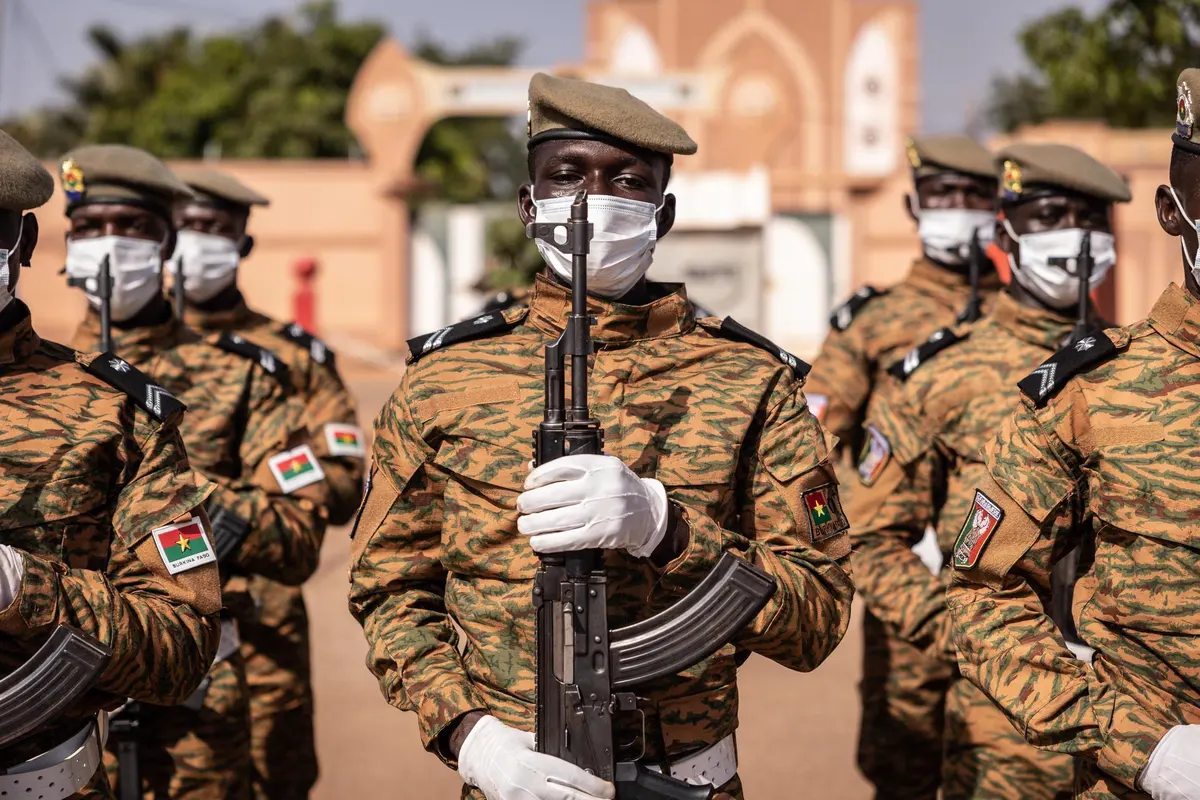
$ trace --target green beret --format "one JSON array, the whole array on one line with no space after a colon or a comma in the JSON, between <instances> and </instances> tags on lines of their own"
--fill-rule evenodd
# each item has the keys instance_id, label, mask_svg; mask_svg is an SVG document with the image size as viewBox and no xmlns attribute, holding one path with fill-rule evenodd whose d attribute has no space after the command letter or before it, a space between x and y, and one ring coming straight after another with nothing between
<instances>
[{"instance_id":1,"label":"green beret","mask_svg":"<svg viewBox=\"0 0 1200 800\"><path fill-rule=\"evenodd\" d=\"M527 130L530 147L547 140L565 138L610 139L669 156L694 154L698 147L682 127L625 90L589 82L537 73L530 81L528 100L529 105Z\"/></svg>"},{"instance_id":2,"label":"green beret","mask_svg":"<svg viewBox=\"0 0 1200 800\"><path fill-rule=\"evenodd\" d=\"M943 136L911 137L906 142L907 155L915 180L948 171L995 179L996 173L993 154L973 139L963 135L941 135Z\"/></svg>"},{"instance_id":3,"label":"green beret","mask_svg":"<svg viewBox=\"0 0 1200 800\"><path fill-rule=\"evenodd\" d=\"M102 202L124 202L146 206L169 217L176 201L194 198L194 193L174 175L164 163L146 151L122 145L90 145L77 148L64 156L61 166L61 178L67 201L67 214L80 205Z\"/></svg>"},{"instance_id":4,"label":"green beret","mask_svg":"<svg viewBox=\"0 0 1200 800\"><path fill-rule=\"evenodd\" d=\"M178 171L179 178L192 189L202 196L213 198L220 202L248 209L253 206L266 206L270 203L269 199L242 183L229 174L210 169L196 168Z\"/></svg>"},{"instance_id":5,"label":"green beret","mask_svg":"<svg viewBox=\"0 0 1200 800\"><path fill-rule=\"evenodd\" d=\"M1195 111L1192 98L1200 95L1200 69L1188 68L1180 74L1177 84L1177 118L1176 131L1172 138L1175 146L1200 155L1200 142L1195 141L1198 137L1195 122Z\"/></svg>"},{"instance_id":6,"label":"green beret","mask_svg":"<svg viewBox=\"0 0 1200 800\"><path fill-rule=\"evenodd\" d=\"M1047 189L1063 189L1090 195L1109 202L1128 202L1131 198L1130 189L1125 179L1081 150L1067 145L1047 143L1015 143L997 153L997 166L1003 169L1000 191L1003 199L1009 202L1020 201Z\"/></svg>"},{"instance_id":7,"label":"green beret","mask_svg":"<svg viewBox=\"0 0 1200 800\"><path fill-rule=\"evenodd\" d=\"M46 203L53 193L54 186L53 179L40 162L19 143L6 133L0 130L0 209L21 212L39 207Z\"/></svg>"}]
</instances>

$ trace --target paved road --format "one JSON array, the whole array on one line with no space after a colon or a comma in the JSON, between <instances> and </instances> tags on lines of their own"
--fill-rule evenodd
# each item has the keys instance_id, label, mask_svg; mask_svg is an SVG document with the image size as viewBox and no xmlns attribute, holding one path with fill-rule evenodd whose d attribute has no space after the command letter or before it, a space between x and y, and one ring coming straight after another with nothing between
<instances>
[{"instance_id":1,"label":"paved road","mask_svg":"<svg viewBox=\"0 0 1200 800\"><path fill-rule=\"evenodd\" d=\"M315 793L316 800L343 800L359 798L458 798L458 777L420 747L413 715L400 712L384 703L376 683L364 666L366 647L361 631L346 609L347 563L350 543L343 528L330 530L318 573L305 589L312 621L318 745L322 776ZM742 774L750 800L816 797L832 800L866 800L871 794L854 767L854 746L858 715L856 687L860 671L861 633L855 621L838 651L820 668L808 676L791 672L755 655L741 670L739 681L742 697L738 743ZM395 377L352 371L349 378L359 400L363 421L370 421L395 385Z\"/></svg>"}]
</instances>

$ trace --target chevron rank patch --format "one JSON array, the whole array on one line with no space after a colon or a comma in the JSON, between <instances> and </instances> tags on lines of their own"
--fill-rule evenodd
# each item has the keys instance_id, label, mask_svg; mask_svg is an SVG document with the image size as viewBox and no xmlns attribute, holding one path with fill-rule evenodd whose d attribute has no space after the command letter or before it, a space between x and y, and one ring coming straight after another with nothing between
<instances>
[{"instance_id":1,"label":"chevron rank patch","mask_svg":"<svg viewBox=\"0 0 1200 800\"><path fill-rule=\"evenodd\" d=\"M809 516L811 538L814 543L819 543L841 533L849 528L849 523L842 509L836 488L832 483L822 486L803 493L803 500Z\"/></svg>"},{"instance_id":2,"label":"chevron rank patch","mask_svg":"<svg viewBox=\"0 0 1200 800\"><path fill-rule=\"evenodd\" d=\"M259 364L263 370L287 385L289 380L287 366L269 350L251 342L238 334L225 331L215 341L216 346L221 349L241 356Z\"/></svg>"},{"instance_id":3,"label":"chevron rank patch","mask_svg":"<svg viewBox=\"0 0 1200 800\"><path fill-rule=\"evenodd\" d=\"M807 402L810 413L820 422L824 422L824 417L829 405L829 398L827 395L815 393L806 393Z\"/></svg>"},{"instance_id":4,"label":"chevron rank patch","mask_svg":"<svg viewBox=\"0 0 1200 800\"><path fill-rule=\"evenodd\" d=\"M283 327L281 334L301 347L308 350L312 359L317 363L326 366L333 367L335 363L335 353L320 339L312 335L302 326L294 322Z\"/></svg>"},{"instance_id":5,"label":"chevron rank patch","mask_svg":"<svg viewBox=\"0 0 1200 800\"><path fill-rule=\"evenodd\" d=\"M965 340L966 336L959 336L951 328L942 328L932 334L925 342L909 351L903 359L891 365L888 369L889 374L901 381L905 381L924 363L938 353L956 343Z\"/></svg>"},{"instance_id":6,"label":"chevron rank patch","mask_svg":"<svg viewBox=\"0 0 1200 800\"><path fill-rule=\"evenodd\" d=\"M866 486L873 485L891 458L891 446L889 441L874 425L868 424L866 428L866 435L857 468L861 482Z\"/></svg>"},{"instance_id":7,"label":"chevron rank patch","mask_svg":"<svg viewBox=\"0 0 1200 800\"><path fill-rule=\"evenodd\" d=\"M210 563L215 563L217 559L199 517L192 517L186 522L164 526L152 530L151 535L169 574L173 575Z\"/></svg>"},{"instance_id":8,"label":"chevron rank patch","mask_svg":"<svg viewBox=\"0 0 1200 800\"><path fill-rule=\"evenodd\" d=\"M325 475L316 457L308 445L304 445L278 454L268 459L268 465L283 492L288 494L325 479Z\"/></svg>"},{"instance_id":9,"label":"chevron rank patch","mask_svg":"<svg viewBox=\"0 0 1200 800\"><path fill-rule=\"evenodd\" d=\"M151 382L147 376L122 358L106 352L93 357L90 362L77 357L88 372L132 397L138 405L158 419L164 421L185 410L186 406L165 389Z\"/></svg>"},{"instance_id":10,"label":"chevron rank patch","mask_svg":"<svg viewBox=\"0 0 1200 800\"><path fill-rule=\"evenodd\" d=\"M742 325L731 317L726 317L721 322L717 332L727 338L742 341L756 346L771 354L786 366L790 368L797 379L804 379L811 369L810 365L775 344L770 340L758 333Z\"/></svg>"},{"instance_id":11,"label":"chevron rank patch","mask_svg":"<svg viewBox=\"0 0 1200 800\"><path fill-rule=\"evenodd\" d=\"M1117 353L1117 348L1101 328L1090 332L1076 342L1068 345L1058 351L1029 375L1018 383L1021 392L1033 401L1037 408L1043 408L1071 378L1112 357Z\"/></svg>"},{"instance_id":12,"label":"chevron rank patch","mask_svg":"<svg viewBox=\"0 0 1200 800\"><path fill-rule=\"evenodd\" d=\"M409 363L415 362L429 353L447 345L474 340L512 328L517 323L510 323L501 312L492 312L480 315L414 338L407 341L410 350Z\"/></svg>"},{"instance_id":13,"label":"chevron rank patch","mask_svg":"<svg viewBox=\"0 0 1200 800\"><path fill-rule=\"evenodd\" d=\"M975 490L974 501L956 541L953 552L953 567L961 569L972 569L977 563L980 555L993 534L998 528L1004 516L1004 511L981 491Z\"/></svg>"},{"instance_id":14,"label":"chevron rank patch","mask_svg":"<svg viewBox=\"0 0 1200 800\"><path fill-rule=\"evenodd\" d=\"M831 327L838 331L844 331L848 329L855 316L871 299L886 294L886 290L881 291L872 286L867 285L859 288L851 297L831 314L829 321Z\"/></svg>"},{"instance_id":15,"label":"chevron rank patch","mask_svg":"<svg viewBox=\"0 0 1200 800\"><path fill-rule=\"evenodd\" d=\"M329 423L324 426L324 433L329 454L335 456L346 456L363 458L365 454L364 434L361 428L355 425L340 423Z\"/></svg>"}]
</instances>

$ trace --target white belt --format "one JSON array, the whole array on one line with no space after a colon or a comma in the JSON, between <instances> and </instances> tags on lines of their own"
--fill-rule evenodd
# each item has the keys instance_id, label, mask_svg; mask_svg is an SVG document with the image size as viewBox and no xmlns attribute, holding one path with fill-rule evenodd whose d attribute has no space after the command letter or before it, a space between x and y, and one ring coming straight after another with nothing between
<instances>
[{"instance_id":1,"label":"white belt","mask_svg":"<svg viewBox=\"0 0 1200 800\"><path fill-rule=\"evenodd\" d=\"M737 774L737 758L735 736L730 734L718 742L690 756L668 764L670 776L691 785L720 787L732 779ZM659 766L649 765L650 770L661 773L663 769Z\"/></svg>"},{"instance_id":2,"label":"white belt","mask_svg":"<svg viewBox=\"0 0 1200 800\"><path fill-rule=\"evenodd\" d=\"M101 766L103 747L100 730L96 720L89 720L77 733L61 744L35 757L0 771L0 796L45 798L51 800L70 797L84 787Z\"/></svg>"}]
</instances>

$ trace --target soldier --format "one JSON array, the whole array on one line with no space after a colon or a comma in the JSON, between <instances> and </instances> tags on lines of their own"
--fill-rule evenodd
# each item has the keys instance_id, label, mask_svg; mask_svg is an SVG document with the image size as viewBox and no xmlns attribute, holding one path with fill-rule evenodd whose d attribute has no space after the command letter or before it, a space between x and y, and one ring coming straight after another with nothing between
<instances>
[{"instance_id":1,"label":"soldier","mask_svg":"<svg viewBox=\"0 0 1200 800\"><path fill-rule=\"evenodd\" d=\"M294 391L304 403L305 418L328 485L330 523L340 525L350 521L361 499L365 444L362 430L358 427L354 401L337 373L334 352L296 323L284 324L249 308L237 284L238 265L254 246L246 230L252 207L268 205L269 200L229 175L212 170L191 169L178 175L197 195L176 207L177 246L168 268L177 276L182 265L186 325L214 338L227 331L275 353L286 363ZM258 576L249 585L257 613L253 618L239 621L250 696L251 737L254 766L253 787L256 798L275 800L307 797L318 776L314 738L308 618L301 589Z\"/></svg>"},{"instance_id":2,"label":"soldier","mask_svg":"<svg viewBox=\"0 0 1200 800\"><path fill-rule=\"evenodd\" d=\"M735 549L778 580L776 595L729 647L646 693L645 762L718 787L720 798L741 798L735 751L737 653L757 652L795 669L812 670L834 649L847 625L852 586L846 571L848 540L826 439L800 391L807 366L732 321L696 320L682 286L646 282L655 244L673 225L675 198L664 192L674 154L692 154L697 146L679 126L622 90L539 74L530 81L530 178L518 195L521 221L564 221L575 193L587 189L595 233L588 268L597 355L591 376L595 415L605 429L605 456L566 456L529 472L530 433L540 420L544 385L544 344L561 334L569 304L570 258L541 247L548 268L536 281L528 306L477 318L410 341L410 367L376 422L373 464L351 556L351 606L370 643L368 663L392 705L418 713L422 743L463 776L470 798L613 798L613 785L555 758L532 752L535 644L531 585L540 552L604 547L610 570L609 616L614 627L659 611L695 585L726 549ZM619 531L604 523L603 514L621 518ZM460 655L456 624L470 643Z\"/></svg>"},{"instance_id":3,"label":"soldier","mask_svg":"<svg viewBox=\"0 0 1200 800\"><path fill-rule=\"evenodd\" d=\"M885 370L906 351L943 326L951 325L973 299L969 264L972 236L987 244L994 226L996 183L993 158L988 151L966 136L912 138L907 146L915 190L904 199L909 214L917 224L923 252L903 281L887 290L864 286L830 317L831 331L817 358L806 387L811 409L828 429L856 453L863 444L861 426L872 391L887 378ZM869 612L864 615L864 650L861 723L858 750L858 766L875 787L877 800L935 800L940 773L944 696L952 673L942 659L928 657L904 641ZM977 289L986 303L1001 285L990 267L979 273Z\"/></svg>"},{"instance_id":4,"label":"soldier","mask_svg":"<svg viewBox=\"0 0 1200 800\"><path fill-rule=\"evenodd\" d=\"M934 525L941 551L948 558L981 475L979 448L1000 428L1017 398L1016 383L1067 341L1077 317L1082 275L1066 271L1077 260L1086 231L1093 261L1088 290L1101 284L1116 260L1111 223L1112 203L1130 200L1125 180L1077 149L1053 144L1016 144L997 155L1004 167L997 244L1009 260L1012 283L995 300L991 314L979 323L942 329L889 369L894 381L874 395L865 428L870 444L860 465L860 482L847 507L853 526L855 583L873 614L906 642L953 668L957 660L949 639L949 617L944 600L949 568L933 574L911 548ZM1071 756L1038 751L1014 730L1000 711L969 682L955 679L947 697L942 796L945 800L1019 798L1050 800L1071 796L1073 767Z\"/></svg>"},{"instance_id":5,"label":"soldier","mask_svg":"<svg viewBox=\"0 0 1200 800\"><path fill-rule=\"evenodd\" d=\"M74 336L78 347L94 343L100 333L98 280L101 260L109 260L114 349L124 362L139 365L192 409L182 432L195 468L219 484L209 500L217 555L226 579L221 648L204 687L182 707L142 707L140 714L140 766L147 797L247 798L250 769L248 699L235 619L253 615L247 579L259 574L295 586L313 574L325 526L326 494L322 471L302 420L303 406L288 400L290 381L286 367L271 353L232 333L211 342L179 323L162 293L162 263L174 249L173 204L193 196L165 165L144 151L115 145L81 147L64 158L63 175L68 217L67 273L85 285L92 308Z\"/></svg>"},{"instance_id":6,"label":"soldier","mask_svg":"<svg viewBox=\"0 0 1200 800\"><path fill-rule=\"evenodd\" d=\"M1094 332L1078 344L1060 351L1020 382L1021 402L982 454L984 464L953 555L954 578L947 595L961 672L994 700L1029 742L1077 757L1076 798L1175 800L1200 797L1200 584L1198 580L1200 497L1194 478L1200 378L1200 288L1195 267L1200 199L1200 144L1192 99L1200 93L1200 69L1184 70L1178 82L1178 119L1168 185L1159 187L1155 199L1160 226L1182 242L1185 286L1169 285L1145 319L1126 327ZM1091 552L1075 592L1072 617L1081 639L1095 651L1091 665L1076 659L1047 613L1052 565L1082 540Z\"/></svg>"},{"instance_id":7,"label":"soldier","mask_svg":"<svg viewBox=\"0 0 1200 800\"><path fill-rule=\"evenodd\" d=\"M100 758L102 726L95 716L129 698L166 705L182 701L199 685L217 649L221 597L210 526L202 504L215 487L190 468L178 430L184 406L136 370L120 366L111 354L82 354L40 338L32 327L29 308L13 295L22 266L28 266L38 239L37 219L23 211L43 205L53 193L53 178L19 144L0 131L0 362L5 421L0 448L0 475L5 497L0 531L0 677L7 677L61 624L75 628L111 649L111 656L93 689L64 711L59 721L0 751L0 796L25 797L31 786L54 786L55 797L113 798ZM38 766L20 765L20 761L40 755Z\"/></svg>"}]
</instances>

